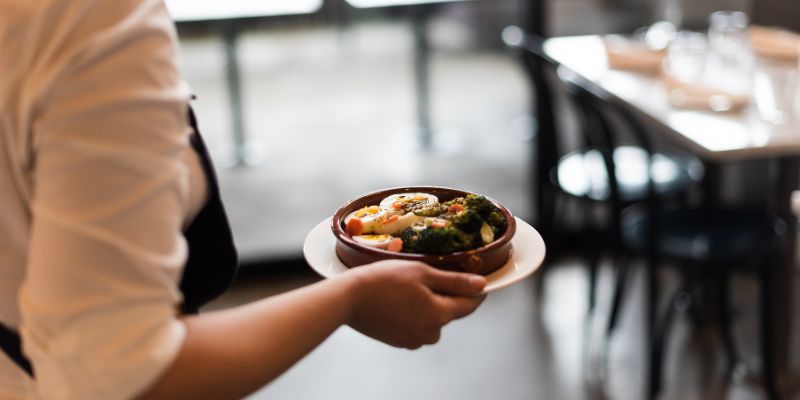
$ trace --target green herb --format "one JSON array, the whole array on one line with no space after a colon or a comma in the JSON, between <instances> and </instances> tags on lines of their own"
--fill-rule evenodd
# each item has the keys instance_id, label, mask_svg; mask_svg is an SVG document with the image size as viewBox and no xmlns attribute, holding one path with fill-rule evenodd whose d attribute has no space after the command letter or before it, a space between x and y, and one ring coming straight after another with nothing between
<instances>
[{"instance_id":1,"label":"green herb","mask_svg":"<svg viewBox=\"0 0 800 400\"><path fill-rule=\"evenodd\" d=\"M420 227L407 228L400 236L403 241L403 252L412 253L437 255L474 249L482 246L503 234L508 224L503 214L484 196L470 194L464 197L459 197L446 202L422 208L414 211L417 216L442 218L453 223L444 228ZM450 207L457 204L464 208L457 207L452 212Z\"/></svg>"}]
</instances>

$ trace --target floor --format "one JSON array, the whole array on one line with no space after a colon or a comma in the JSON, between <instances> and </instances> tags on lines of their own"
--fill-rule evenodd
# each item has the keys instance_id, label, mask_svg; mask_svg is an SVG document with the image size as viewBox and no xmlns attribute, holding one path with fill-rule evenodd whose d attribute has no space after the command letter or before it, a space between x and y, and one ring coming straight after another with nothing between
<instances>
[{"instance_id":1,"label":"floor","mask_svg":"<svg viewBox=\"0 0 800 400\"><path fill-rule=\"evenodd\" d=\"M504 400L545 399L595 400L604 399L636 400L643 398L645 362L643 348L643 282L640 270L635 275L618 331L606 348L600 334L608 305L611 271L607 267L601 271L599 301L594 320L587 318L586 271L579 259L560 260L547 274L543 297L538 296L535 278L491 294L474 314L445 326L440 343L413 351L392 348L368 338L347 327L342 327L318 348L274 382L250 396L249 400L284 399L327 400L331 399L370 400L444 399L477 400L497 399ZM665 390L661 399L703 400L707 399L754 400L765 398L756 381L745 376L724 376L722 351L714 324L695 325L686 314L679 314L670 342L665 371ZM319 278L306 270L289 272L249 275L239 281L230 292L210 305L209 309L225 308L316 282ZM734 281L734 310L736 338L746 366L757 369L754 298L756 287L751 277L741 276ZM662 271L662 282L675 282L675 277L668 271ZM607 365L600 362L603 348L609 350ZM794 365L799 364L795 353Z\"/></svg>"},{"instance_id":2,"label":"floor","mask_svg":"<svg viewBox=\"0 0 800 400\"><path fill-rule=\"evenodd\" d=\"M243 261L255 265L260 260L288 260L280 270L247 271L230 292L208 307L225 308L312 283L320 279L305 266L297 263L306 233L348 199L362 193L386 187L414 184L438 184L489 194L523 218L531 214L526 184L532 120L528 115L528 86L521 70L509 53L496 49L470 50L471 29L455 19L436 20L431 33L435 46L431 64L432 111L435 140L431 149L421 150L417 136L413 84L411 30L404 20L359 21L346 30L323 26L296 29L290 26L247 31L240 41L244 93L245 125L253 154L262 161L253 167L226 167L231 155L228 105L222 44L215 36L183 37L181 55L185 77L198 97L195 105L202 129L217 162L223 192ZM602 318L587 323L585 271L579 259L565 259L547 274L544 296L540 298L532 279L490 295L477 313L448 325L439 344L412 352L390 348L343 327L295 367L249 399L346 399L350 400L453 399L465 400L568 399L642 399L643 374L641 285L634 284L618 335L612 340L608 368L598 368L593 357L602 347L597 334ZM719 348L713 326L696 327L683 317L677 327L669 352L665 399L762 399L758 387L742 379L729 386L721 385ZM736 284L737 337L745 344L755 343L752 281L743 276ZM556 12L583 12L585 25L557 25L556 29L577 33L602 29L590 11L565 0ZM757 365L754 348L742 346L748 365ZM608 293L601 291L598 316L602 317ZM608 287L609 270L601 276ZM728 393L718 392L719 387L729 387ZM665 282L675 280L666 272Z\"/></svg>"}]
</instances>

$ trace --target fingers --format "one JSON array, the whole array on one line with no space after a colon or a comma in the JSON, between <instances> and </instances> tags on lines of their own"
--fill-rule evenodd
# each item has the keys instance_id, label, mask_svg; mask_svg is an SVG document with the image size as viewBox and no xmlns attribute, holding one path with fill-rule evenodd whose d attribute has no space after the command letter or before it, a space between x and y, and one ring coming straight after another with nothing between
<instances>
[{"instance_id":1,"label":"fingers","mask_svg":"<svg viewBox=\"0 0 800 400\"><path fill-rule=\"evenodd\" d=\"M441 331L443 327L453 320L461 318L468 315L476 310L486 296L485 295L469 297L454 297L435 295L435 308L439 310L439 317L430 325L406 337L404 342L395 346L414 350L426 345L432 345L437 343L441 338Z\"/></svg>"},{"instance_id":2,"label":"fingers","mask_svg":"<svg viewBox=\"0 0 800 400\"><path fill-rule=\"evenodd\" d=\"M441 336L441 327L437 327L429 330L427 332L415 335L414 337L407 342L397 346L411 350L415 350L420 348L423 346L436 344L440 340Z\"/></svg>"},{"instance_id":3,"label":"fingers","mask_svg":"<svg viewBox=\"0 0 800 400\"><path fill-rule=\"evenodd\" d=\"M443 271L430 268L430 271L426 277L425 283L435 292L443 295L458 296L474 296L480 294L486 285L486 278L481 275Z\"/></svg>"},{"instance_id":4,"label":"fingers","mask_svg":"<svg viewBox=\"0 0 800 400\"><path fill-rule=\"evenodd\" d=\"M461 297L437 296L436 302L446 314L447 318L447 322L467 316L476 310L485 298L485 294L480 296Z\"/></svg>"},{"instance_id":5,"label":"fingers","mask_svg":"<svg viewBox=\"0 0 800 400\"><path fill-rule=\"evenodd\" d=\"M436 343L440 340L440 330L449 322L472 313L481 303L486 296L481 294L486 285L486 278L478 275L437 270L421 262L392 261L378 262L357 271L356 300L350 325L364 334L394 346L412 349Z\"/></svg>"}]
</instances>

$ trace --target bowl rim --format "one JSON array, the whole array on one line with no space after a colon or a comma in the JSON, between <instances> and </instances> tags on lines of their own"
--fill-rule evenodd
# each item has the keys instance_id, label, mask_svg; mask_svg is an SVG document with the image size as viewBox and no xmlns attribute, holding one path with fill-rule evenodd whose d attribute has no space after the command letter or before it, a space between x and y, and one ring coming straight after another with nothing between
<instances>
[{"instance_id":1,"label":"bowl rim","mask_svg":"<svg viewBox=\"0 0 800 400\"><path fill-rule=\"evenodd\" d=\"M516 223L515 218L511 211L493 198L479 193L449 187L429 185L425 186L405 186L382 189L364 194L348 201L338 208L331 219L331 228L336 239L342 244L375 257L420 261L435 259L467 257L497 249L509 243L516 231ZM351 212L355 210L354 205L359 203L370 197L381 195L385 197L392 194L406 192L425 192L428 191L450 191L458 193L453 197L464 196L468 194L473 194L484 196L503 214L507 221L507 226L505 231L500 237L485 245L474 249L444 254L427 254L394 252L364 245L357 242L350 237L343 228L343 220Z\"/></svg>"}]
</instances>

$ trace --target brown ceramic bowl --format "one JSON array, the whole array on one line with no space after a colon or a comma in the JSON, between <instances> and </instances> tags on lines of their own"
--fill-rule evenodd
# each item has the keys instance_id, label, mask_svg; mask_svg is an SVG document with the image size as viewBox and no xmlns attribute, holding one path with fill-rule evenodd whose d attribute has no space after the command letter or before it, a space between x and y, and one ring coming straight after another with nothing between
<instances>
[{"instance_id":1,"label":"brown ceramic bowl","mask_svg":"<svg viewBox=\"0 0 800 400\"><path fill-rule=\"evenodd\" d=\"M505 217L508 223L506 231L492 242L476 249L448 254L440 255L429 255L393 252L363 245L355 241L346 232L343 224L345 217L355 210L371 205L377 205L383 199L389 195L398 193L419 192L429 193L437 196L441 203L457 197L461 197L471 193L465 191L442 187L428 186L418 186L387 189L366 194L348 202L339 208L335 213L332 219L332 230L337 239L336 254L346 267L354 267L382 260L393 259L420 261L441 269L447 270L468 272L487 275L503 266L507 261L512 250L511 239L515 235L516 225L515 220L511 212L497 201L487 197L500 211Z\"/></svg>"}]
</instances>

